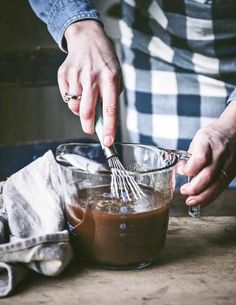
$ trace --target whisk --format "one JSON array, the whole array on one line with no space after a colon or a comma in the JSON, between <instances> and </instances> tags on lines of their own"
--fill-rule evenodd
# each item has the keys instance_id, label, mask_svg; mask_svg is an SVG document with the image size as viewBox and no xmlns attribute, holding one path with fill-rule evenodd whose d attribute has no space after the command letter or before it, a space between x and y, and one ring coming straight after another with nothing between
<instances>
[{"instance_id":1,"label":"whisk","mask_svg":"<svg viewBox=\"0 0 236 305\"><path fill-rule=\"evenodd\" d=\"M119 161L118 155L114 146L109 147L105 147L102 143L102 132L103 126L102 107L102 103L98 100L96 110L96 118L95 129L107 160L109 166L111 170L111 184L110 186L112 195L117 198L119 198L125 201L131 201L132 198L137 199L145 196L145 195L138 184L128 171L124 168L123 164Z\"/></svg>"}]
</instances>

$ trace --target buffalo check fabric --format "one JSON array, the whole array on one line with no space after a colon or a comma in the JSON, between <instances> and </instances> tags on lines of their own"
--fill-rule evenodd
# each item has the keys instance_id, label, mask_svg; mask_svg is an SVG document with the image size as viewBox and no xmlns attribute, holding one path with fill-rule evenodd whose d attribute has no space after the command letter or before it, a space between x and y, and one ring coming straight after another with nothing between
<instances>
[{"instance_id":1,"label":"buffalo check fabric","mask_svg":"<svg viewBox=\"0 0 236 305\"><path fill-rule=\"evenodd\" d=\"M121 41L125 90L126 118L130 141L156 145L168 148L187 149L196 131L214 120L223 112L228 102L236 97L235 87L236 83L236 1L218 0L211 1L195 0L152 0L143 1L125 0L122 3L122 17L120 21Z\"/></svg>"}]
</instances>

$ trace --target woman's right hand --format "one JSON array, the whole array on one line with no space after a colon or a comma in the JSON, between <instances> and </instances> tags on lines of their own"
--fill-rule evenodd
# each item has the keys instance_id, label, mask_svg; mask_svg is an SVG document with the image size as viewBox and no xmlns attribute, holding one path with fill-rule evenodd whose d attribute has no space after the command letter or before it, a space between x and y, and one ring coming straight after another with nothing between
<instances>
[{"instance_id":1,"label":"woman's right hand","mask_svg":"<svg viewBox=\"0 0 236 305\"><path fill-rule=\"evenodd\" d=\"M98 99L102 97L103 103L103 119L104 123L103 132L103 144L108 147L112 145L115 139L118 108L119 95L123 88L122 75L120 65L114 49L110 41L106 35L100 23L93 20L83 20L70 25L65 32L65 37L67 44L68 54L66 59L58 70L58 81L59 87L62 97L68 92L79 97L78 99L72 99L68 101L68 106L73 113L80 117L82 127L85 133L90 134L94 133L95 110Z\"/></svg>"}]
</instances>

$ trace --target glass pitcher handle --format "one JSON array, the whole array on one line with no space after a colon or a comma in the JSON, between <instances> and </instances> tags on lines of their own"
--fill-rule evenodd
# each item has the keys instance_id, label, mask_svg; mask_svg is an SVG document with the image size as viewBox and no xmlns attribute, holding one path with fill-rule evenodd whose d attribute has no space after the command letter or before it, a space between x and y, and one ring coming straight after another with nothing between
<instances>
[{"instance_id":1,"label":"glass pitcher handle","mask_svg":"<svg viewBox=\"0 0 236 305\"><path fill-rule=\"evenodd\" d=\"M197 206L190 206L188 210L188 212L191 217L198 218L200 217L200 205L195 205Z\"/></svg>"},{"instance_id":2,"label":"glass pitcher handle","mask_svg":"<svg viewBox=\"0 0 236 305\"><path fill-rule=\"evenodd\" d=\"M199 218L200 216L200 205L196 205L194 206L189 206L188 210L188 214L192 217L195 218ZM188 182L192 181L191 180L191 177L188 177Z\"/></svg>"},{"instance_id":3,"label":"glass pitcher handle","mask_svg":"<svg viewBox=\"0 0 236 305\"><path fill-rule=\"evenodd\" d=\"M200 205L197 205L193 206L189 206L188 210L188 214L192 217L196 218L200 217ZM179 156L179 160L181 160L188 161L190 157L190 154L188 152L180 150L176 150L175 153L177 153ZM192 178L188 176L188 182L190 182Z\"/></svg>"}]
</instances>

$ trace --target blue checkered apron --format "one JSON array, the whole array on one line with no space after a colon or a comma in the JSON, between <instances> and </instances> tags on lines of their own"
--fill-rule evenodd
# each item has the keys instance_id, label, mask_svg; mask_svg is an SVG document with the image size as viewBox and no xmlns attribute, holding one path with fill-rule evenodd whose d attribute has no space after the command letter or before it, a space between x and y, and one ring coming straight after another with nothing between
<instances>
[{"instance_id":1,"label":"blue checkered apron","mask_svg":"<svg viewBox=\"0 0 236 305\"><path fill-rule=\"evenodd\" d=\"M213 1L193 0L148 0L144 1L122 0L122 18L120 23L123 69L125 88L125 109L129 138L131 142L156 145L167 148L188 149L191 140L198 129L210 123L223 112L227 104L227 99L236 85L236 1L218 0Z\"/></svg>"}]
</instances>

